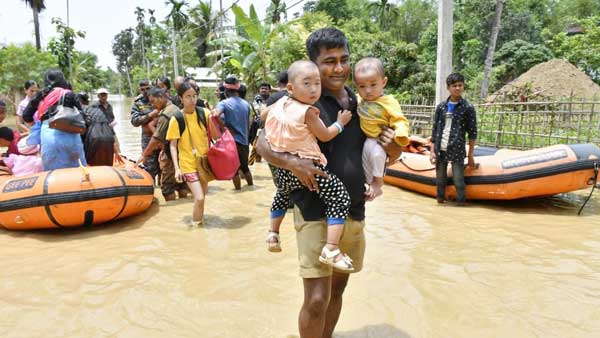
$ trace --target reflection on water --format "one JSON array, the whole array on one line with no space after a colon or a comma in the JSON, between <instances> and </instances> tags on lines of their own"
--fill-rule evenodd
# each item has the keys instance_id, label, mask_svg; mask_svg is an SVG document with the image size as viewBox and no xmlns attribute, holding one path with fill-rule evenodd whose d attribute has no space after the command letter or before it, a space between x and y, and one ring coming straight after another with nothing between
<instances>
[{"instance_id":1,"label":"reflection on water","mask_svg":"<svg viewBox=\"0 0 600 338\"><path fill-rule=\"evenodd\" d=\"M230 182L211 182L207 205L206 226L189 230L183 221L191 214L191 199L166 204L157 192L158 201L144 214L104 226L66 231L10 232L0 230L0 308L0 337L296 337L297 310L302 302L302 282L297 276L296 247L290 215L282 226L283 253L268 254L265 242L269 207L274 189L265 163L252 166L256 186L235 193ZM596 193L579 218L575 214L589 192L525 201L472 203L469 207L457 208L450 203L438 206L434 199L386 185L383 197L369 204L367 211L367 253L364 271L351 277L336 338L385 337L600 337L600 202ZM134 158L139 155L139 129L131 128L123 105L115 104L115 114L121 123L118 130L124 152Z\"/></svg>"},{"instance_id":2,"label":"reflection on water","mask_svg":"<svg viewBox=\"0 0 600 338\"><path fill-rule=\"evenodd\" d=\"M136 128L131 125L130 120L130 114L132 103L132 99L128 99L124 100L114 101L109 102L112 104L116 121L119 121L115 127L115 132L117 133L122 154L131 159L137 160L141 154L141 128Z\"/></svg>"}]
</instances>

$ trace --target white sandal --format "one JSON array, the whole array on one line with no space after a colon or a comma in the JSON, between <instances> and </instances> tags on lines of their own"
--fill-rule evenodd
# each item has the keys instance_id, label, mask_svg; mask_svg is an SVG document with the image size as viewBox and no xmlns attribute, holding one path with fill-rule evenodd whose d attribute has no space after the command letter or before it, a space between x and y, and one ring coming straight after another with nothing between
<instances>
[{"instance_id":1,"label":"white sandal","mask_svg":"<svg viewBox=\"0 0 600 338\"><path fill-rule=\"evenodd\" d=\"M273 231L269 231L266 241L268 245L268 251L271 252L281 252L282 250L280 243L280 237L279 233Z\"/></svg>"},{"instance_id":2,"label":"white sandal","mask_svg":"<svg viewBox=\"0 0 600 338\"><path fill-rule=\"evenodd\" d=\"M322 250L321 254L319 257L320 262L331 266L338 270L343 271L353 271L354 269L352 263L352 259L345 254L342 254L339 248L332 251L325 246ZM339 260L335 261L338 256L340 256Z\"/></svg>"}]
</instances>

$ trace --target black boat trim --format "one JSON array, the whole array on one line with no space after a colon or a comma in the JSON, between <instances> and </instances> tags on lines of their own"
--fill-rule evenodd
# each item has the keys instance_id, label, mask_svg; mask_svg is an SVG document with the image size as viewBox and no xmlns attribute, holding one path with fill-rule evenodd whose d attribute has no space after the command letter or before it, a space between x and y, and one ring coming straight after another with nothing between
<instances>
[{"instance_id":1,"label":"black boat trim","mask_svg":"<svg viewBox=\"0 0 600 338\"><path fill-rule=\"evenodd\" d=\"M146 195L154 195L154 186L129 186L101 188L82 191L70 192L65 192L48 194L46 186L43 194L36 196L31 196L5 201L0 204L0 212L2 212L39 207L45 207L47 214L49 211L49 207L55 205L105 199L120 197ZM47 215L51 216L51 212ZM57 222L53 221L58 226Z\"/></svg>"},{"instance_id":2,"label":"black boat trim","mask_svg":"<svg viewBox=\"0 0 600 338\"><path fill-rule=\"evenodd\" d=\"M43 193L41 197L45 199L48 195L48 190L49 178L55 170L51 170L46 176L44 180L43 189ZM45 211L49 219L58 227L62 227L62 225L57 221L53 215L49 205L45 205Z\"/></svg>"},{"instance_id":3,"label":"black boat trim","mask_svg":"<svg viewBox=\"0 0 600 338\"><path fill-rule=\"evenodd\" d=\"M130 195L126 192L124 196L122 197L124 197L122 206L120 210L117 214L111 221L116 220L122 213L124 211L128 201L128 196ZM122 185L122 186L126 186L126 183L120 172L114 168L111 169L117 174L117 175Z\"/></svg>"}]
</instances>

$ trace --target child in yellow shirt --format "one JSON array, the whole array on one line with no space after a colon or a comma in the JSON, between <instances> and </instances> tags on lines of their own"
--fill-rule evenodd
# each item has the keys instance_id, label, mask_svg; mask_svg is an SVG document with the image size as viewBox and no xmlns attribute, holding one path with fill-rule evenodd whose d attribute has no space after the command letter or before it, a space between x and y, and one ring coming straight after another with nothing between
<instances>
[{"instance_id":1,"label":"child in yellow shirt","mask_svg":"<svg viewBox=\"0 0 600 338\"><path fill-rule=\"evenodd\" d=\"M386 153L377 140L381 132L381 126L385 125L395 130L395 136L394 141L399 145L403 146L409 143L409 122L402 113L399 103L392 95L384 95L383 91L387 83L387 78L384 73L383 63L377 58L368 57L360 60L356 65L354 71L354 81L360 96L357 111L360 117L361 128L367 137L363 149L362 162L366 180L369 185L366 194L366 199L371 200L382 194L383 179L387 157Z\"/></svg>"}]
</instances>

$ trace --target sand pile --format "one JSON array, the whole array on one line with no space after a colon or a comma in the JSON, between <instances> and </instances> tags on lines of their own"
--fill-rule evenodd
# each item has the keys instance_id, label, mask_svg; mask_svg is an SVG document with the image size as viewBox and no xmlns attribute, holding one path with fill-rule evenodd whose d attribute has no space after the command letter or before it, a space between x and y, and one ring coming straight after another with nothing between
<instances>
[{"instance_id":1,"label":"sand pile","mask_svg":"<svg viewBox=\"0 0 600 338\"><path fill-rule=\"evenodd\" d=\"M522 101L545 100L557 100L569 98L572 96L577 99L595 99L600 100L600 86L593 82L591 78L582 71L572 64L565 60L559 59L554 59L535 66L525 73L503 87L498 91L489 97L486 101Z\"/></svg>"}]
</instances>

